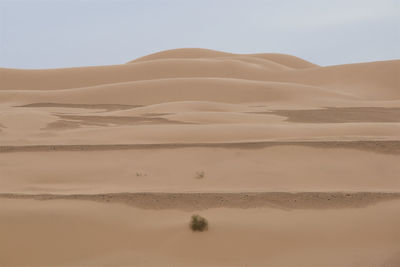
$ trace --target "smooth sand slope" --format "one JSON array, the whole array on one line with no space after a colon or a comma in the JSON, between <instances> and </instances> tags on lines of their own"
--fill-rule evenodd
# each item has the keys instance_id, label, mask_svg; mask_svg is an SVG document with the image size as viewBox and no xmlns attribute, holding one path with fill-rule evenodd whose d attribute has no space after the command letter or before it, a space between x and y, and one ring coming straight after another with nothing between
<instances>
[{"instance_id":1,"label":"smooth sand slope","mask_svg":"<svg viewBox=\"0 0 400 267\"><path fill-rule=\"evenodd\" d=\"M294 56L278 54L253 54L241 55L203 49L175 49L148 55L121 65L40 70L0 69L0 237L0 266L360 266L400 266L400 132L400 60L321 67ZM187 224L192 213L204 214L210 221L210 230L205 233L191 233Z\"/></svg>"},{"instance_id":2,"label":"smooth sand slope","mask_svg":"<svg viewBox=\"0 0 400 267\"><path fill-rule=\"evenodd\" d=\"M187 226L187 222L192 212L172 209L164 210L140 209L120 204L105 204L87 201L50 200L46 201L2 199L0 210L0 232L2 239L0 246L0 265L32 266L32 262L39 266L235 266L325 266L329 267L346 266L399 266L400 261L399 246L400 233L393 230L398 228L400 221L398 213L399 201L386 202L364 208L354 209L327 209L323 210L303 209L286 210L266 207L249 209L237 209L227 208L209 209L201 212L212 222L209 231L201 233L192 233Z\"/></svg>"}]
</instances>

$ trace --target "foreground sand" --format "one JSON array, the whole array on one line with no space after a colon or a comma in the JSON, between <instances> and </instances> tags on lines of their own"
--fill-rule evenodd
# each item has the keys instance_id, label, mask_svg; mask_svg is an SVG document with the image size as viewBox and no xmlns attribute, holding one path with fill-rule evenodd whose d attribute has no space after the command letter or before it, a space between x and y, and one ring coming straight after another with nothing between
<instances>
[{"instance_id":1,"label":"foreground sand","mask_svg":"<svg viewBox=\"0 0 400 267\"><path fill-rule=\"evenodd\" d=\"M3 199L0 208L0 232L2 239L0 246L0 265L7 266L35 265L40 266L218 266L386 266L399 266L400 260L399 200L379 203L365 208L321 209L287 209L265 208L244 209L230 208L208 209L201 212L211 221L209 232L192 233L187 226L191 212L173 209L162 210L140 209L121 204L108 204L77 200L54 200L50 201Z\"/></svg>"},{"instance_id":2,"label":"foreground sand","mask_svg":"<svg viewBox=\"0 0 400 267\"><path fill-rule=\"evenodd\" d=\"M178 49L153 54L121 65L47 70L0 69L0 235L2 239L0 250L0 266L278 266L400 266L400 199L400 60L322 67L289 55L271 54L239 55L201 49ZM190 233L187 223L192 213L204 214L211 223L208 233Z\"/></svg>"}]
</instances>

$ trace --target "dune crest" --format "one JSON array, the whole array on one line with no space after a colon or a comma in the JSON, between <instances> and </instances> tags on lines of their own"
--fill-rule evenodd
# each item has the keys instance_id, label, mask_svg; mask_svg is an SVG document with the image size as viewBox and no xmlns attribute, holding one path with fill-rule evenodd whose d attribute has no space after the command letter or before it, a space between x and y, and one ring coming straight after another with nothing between
<instances>
[{"instance_id":1,"label":"dune crest","mask_svg":"<svg viewBox=\"0 0 400 267\"><path fill-rule=\"evenodd\" d=\"M182 48L180 49L175 49L163 51L155 53L133 60L127 63L133 63L142 61L157 60L161 59L184 58L191 58L196 59L203 58L227 58L236 59L240 60L244 58L249 58L270 61L292 68L308 68L315 67L319 66L315 64L294 56L284 54L272 53L246 54L236 54L218 51L209 49L193 48Z\"/></svg>"}]
</instances>

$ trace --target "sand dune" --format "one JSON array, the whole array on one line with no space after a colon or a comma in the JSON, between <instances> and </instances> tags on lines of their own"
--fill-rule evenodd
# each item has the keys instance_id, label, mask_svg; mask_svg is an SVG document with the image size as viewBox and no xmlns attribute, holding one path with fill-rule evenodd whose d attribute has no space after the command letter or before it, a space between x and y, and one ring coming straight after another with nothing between
<instances>
[{"instance_id":1,"label":"sand dune","mask_svg":"<svg viewBox=\"0 0 400 267\"><path fill-rule=\"evenodd\" d=\"M145 56L120 65L41 70L0 69L0 235L5 241L0 244L0 265L9 266L254 266L398 266L400 261L399 203L400 181L400 60L362 63L322 67L291 55L275 54L236 54L204 49L187 48L164 51ZM194 212L202 212L210 221L210 231L205 233L191 233L186 222Z\"/></svg>"},{"instance_id":2,"label":"sand dune","mask_svg":"<svg viewBox=\"0 0 400 267\"><path fill-rule=\"evenodd\" d=\"M286 82L307 85L323 86L330 89L341 90L345 93L367 98L372 97L386 100L400 97L398 89L400 82L398 76L400 69L400 60L390 61L354 64L326 67L316 67L304 69L283 69L275 62L271 65L249 63L239 59L235 60L217 57L211 58L185 58L164 58L146 61L140 61L129 64L99 67L74 68L49 70L26 70L0 69L0 76L2 80L0 90L50 90L74 88L133 81L178 78L231 78L260 81Z\"/></svg>"},{"instance_id":3,"label":"sand dune","mask_svg":"<svg viewBox=\"0 0 400 267\"><path fill-rule=\"evenodd\" d=\"M239 79L213 78L181 78L177 79L162 79L102 85L74 89L58 90L0 90L0 103L8 102L14 105L21 103L25 104L45 102L71 104L104 104L104 102L115 104L149 105L169 102L192 101L206 101L226 103L260 103L264 104L312 106L316 104L320 106L329 106L337 104L348 106L356 105L359 98L339 91L325 89L316 87L285 83L252 81Z\"/></svg>"},{"instance_id":4,"label":"sand dune","mask_svg":"<svg viewBox=\"0 0 400 267\"><path fill-rule=\"evenodd\" d=\"M182 49L176 49L158 52L150 55L139 58L127 63L133 63L141 61L146 61L163 59L180 58L229 58L241 60L250 60L254 62L266 62L271 61L290 68L299 68L297 69L314 67L319 66L294 56L289 55L272 53L254 54L241 54L243 55L229 53L206 49L192 48L186 48Z\"/></svg>"}]
</instances>

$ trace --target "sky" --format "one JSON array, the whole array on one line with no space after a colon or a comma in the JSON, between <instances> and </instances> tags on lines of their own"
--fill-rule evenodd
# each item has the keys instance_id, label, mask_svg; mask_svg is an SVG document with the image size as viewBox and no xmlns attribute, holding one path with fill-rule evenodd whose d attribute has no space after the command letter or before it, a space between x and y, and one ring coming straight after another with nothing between
<instances>
[{"instance_id":1,"label":"sky","mask_svg":"<svg viewBox=\"0 0 400 267\"><path fill-rule=\"evenodd\" d=\"M37 69L120 64L151 53L169 49L188 47L205 48L235 53L281 53L294 55L323 66L381 60L400 59L400 1L396 0L230 0L106 0L0 0L0 67Z\"/></svg>"}]
</instances>

